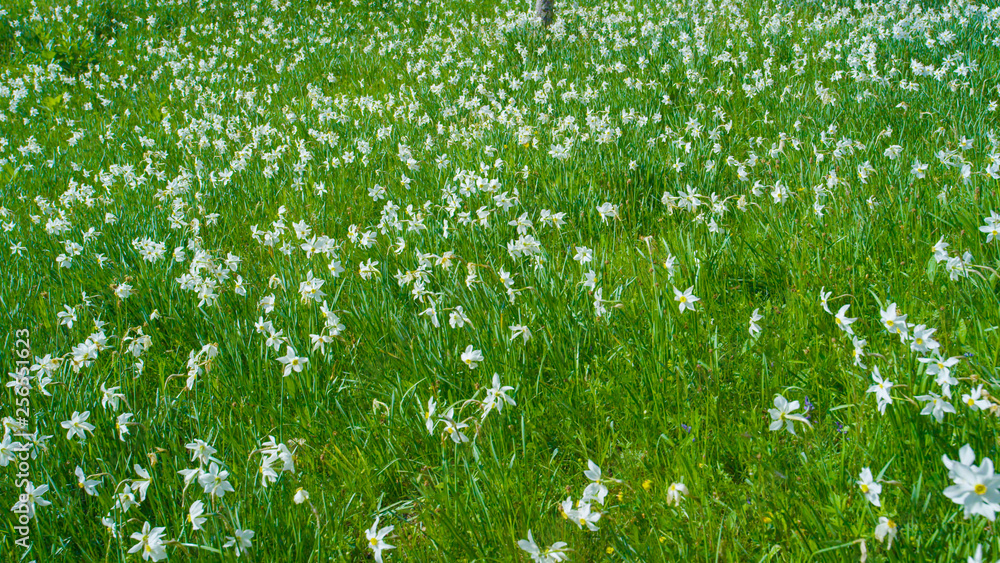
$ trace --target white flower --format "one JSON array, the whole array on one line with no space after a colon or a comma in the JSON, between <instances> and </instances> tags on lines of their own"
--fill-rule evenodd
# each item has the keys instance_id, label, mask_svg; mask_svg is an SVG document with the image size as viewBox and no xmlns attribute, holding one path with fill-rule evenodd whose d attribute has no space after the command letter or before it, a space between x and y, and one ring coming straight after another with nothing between
<instances>
[{"instance_id":1,"label":"white flower","mask_svg":"<svg viewBox=\"0 0 1000 563\"><path fill-rule=\"evenodd\" d=\"M468 345L464 352L461 355L461 360L471 369L475 369L478 365L478 363L483 361L484 357L481 351L473 349L473 345Z\"/></svg>"},{"instance_id":2,"label":"white flower","mask_svg":"<svg viewBox=\"0 0 1000 563\"><path fill-rule=\"evenodd\" d=\"M451 312L449 318L449 323L452 328L461 328L467 323L473 325L469 319L465 314L462 306L455 306L455 310Z\"/></svg>"},{"instance_id":3,"label":"white flower","mask_svg":"<svg viewBox=\"0 0 1000 563\"><path fill-rule=\"evenodd\" d=\"M77 319L75 309L68 305L64 305L64 311L58 312L56 315L60 322L59 324L65 326L69 329L72 329L74 323Z\"/></svg>"},{"instance_id":4,"label":"white flower","mask_svg":"<svg viewBox=\"0 0 1000 563\"><path fill-rule=\"evenodd\" d=\"M376 517L375 521L371 527L365 532L369 547L373 551L375 559L378 563L383 563L382 551L394 549L394 546L386 543L384 539L394 528L394 526L388 526L378 529L378 526L380 517Z\"/></svg>"},{"instance_id":5,"label":"white flower","mask_svg":"<svg viewBox=\"0 0 1000 563\"><path fill-rule=\"evenodd\" d=\"M36 506L46 506L51 504L51 502L41 498L49 489L48 485L43 485L36 487L30 481L25 484L25 490L24 494L20 495L19 499L13 506L11 510L17 513L22 513L26 515L28 519L33 519L35 515Z\"/></svg>"},{"instance_id":6,"label":"white flower","mask_svg":"<svg viewBox=\"0 0 1000 563\"><path fill-rule=\"evenodd\" d=\"M922 353L933 352L937 350L941 345L931 337L937 329L928 329L924 324L914 326L910 347L913 351Z\"/></svg>"},{"instance_id":7,"label":"white flower","mask_svg":"<svg viewBox=\"0 0 1000 563\"><path fill-rule=\"evenodd\" d=\"M192 525L193 530L197 531L202 529L202 525L207 521L207 517L204 514L204 503L200 500L196 500L189 509L189 513L187 519Z\"/></svg>"},{"instance_id":8,"label":"white flower","mask_svg":"<svg viewBox=\"0 0 1000 563\"><path fill-rule=\"evenodd\" d=\"M74 472L78 481L78 487L82 489L88 496L97 496L96 487L101 484L100 480L89 480L81 467L77 466Z\"/></svg>"},{"instance_id":9,"label":"white flower","mask_svg":"<svg viewBox=\"0 0 1000 563\"><path fill-rule=\"evenodd\" d=\"M873 478L870 467L866 467L861 470L860 478L857 483L867 500L877 507L881 507L879 496L882 490L882 486L877 482Z\"/></svg>"},{"instance_id":10,"label":"white flower","mask_svg":"<svg viewBox=\"0 0 1000 563\"><path fill-rule=\"evenodd\" d=\"M588 468L583 474L592 482L585 488L581 502L588 502L595 499L599 504L604 504L605 497L608 493L608 489L603 483L602 476L601 468L591 460L588 459Z\"/></svg>"},{"instance_id":11,"label":"white flower","mask_svg":"<svg viewBox=\"0 0 1000 563\"><path fill-rule=\"evenodd\" d=\"M534 563L557 563L569 559L566 553L568 545L564 542L556 542L549 547L544 549L539 548L532 536L531 530L528 530L528 540L519 540L518 543L519 548L528 553Z\"/></svg>"},{"instance_id":12,"label":"white flower","mask_svg":"<svg viewBox=\"0 0 1000 563\"><path fill-rule=\"evenodd\" d=\"M937 263L948 260L949 256L947 249L950 245L944 241L942 236L936 244L932 248L934 254L934 258Z\"/></svg>"},{"instance_id":13,"label":"white flower","mask_svg":"<svg viewBox=\"0 0 1000 563\"><path fill-rule=\"evenodd\" d=\"M852 336L853 351L852 353L854 360L854 365L863 369L868 369L861 360L865 355L864 348L868 342L864 339L859 339L855 336Z\"/></svg>"},{"instance_id":14,"label":"white flower","mask_svg":"<svg viewBox=\"0 0 1000 563\"><path fill-rule=\"evenodd\" d=\"M581 266L593 261L593 250L587 247L583 246L575 246L576 253L573 259L581 264Z\"/></svg>"},{"instance_id":15,"label":"white flower","mask_svg":"<svg viewBox=\"0 0 1000 563\"><path fill-rule=\"evenodd\" d=\"M470 441L469 438L461 431L469 426L467 423L453 421L454 409L449 409L441 418L441 419L445 426L445 432L456 444Z\"/></svg>"},{"instance_id":16,"label":"white flower","mask_svg":"<svg viewBox=\"0 0 1000 563\"><path fill-rule=\"evenodd\" d=\"M592 511L590 503L581 501L578 506L573 512L571 516L567 515L582 529L585 525L590 531L598 531L596 523L601 517L601 513Z\"/></svg>"},{"instance_id":17,"label":"white flower","mask_svg":"<svg viewBox=\"0 0 1000 563\"><path fill-rule=\"evenodd\" d=\"M122 283L117 286L114 291L116 295L119 299L124 300L128 298L133 294L132 288L133 287L126 283Z\"/></svg>"},{"instance_id":18,"label":"white flower","mask_svg":"<svg viewBox=\"0 0 1000 563\"><path fill-rule=\"evenodd\" d=\"M928 393L930 394L914 397L918 400L926 402L920 413L922 415L932 415L938 423L942 423L945 413L957 413L952 404L933 392Z\"/></svg>"},{"instance_id":19,"label":"white flower","mask_svg":"<svg viewBox=\"0 0 1000 563\"><path fill-rule=\"evenodd\" d=\"M12 440L10 433L4 433L2 440L0 440L0 467L5 467L12 461L16 460L18 454L22 449L27 447L27 445Z\"/></svg>"},{"instance_id":20,"label":"white flower","mask_svg":"<svg viewBox=\"0 0 1000 563\"><path fill-rule=\"evenodd\" d=\"M67 439L72 439L73 436L78 436L81 440L85 440L86 436L85 432L93 432L95 426L86 422L90 415L89 410L82 413L74 411L70 420L61 422L61 426L67 430Z\"/></svg>"},{"instance_id":21,"label":"white flower","mask_svg":"<svg viewBox=\"0 0 1000 563\"><path fill-rule=\"evenodd\" d=\"M522 337L524 343L527 343L530 338L532 334L530 330L527 326L518 324L515 324L508 327L512 332L510 339L511 341L515 340L518 336Z\"/></svg>"},{"instance_id":22,"label":"white flower","mask_svg":"<svg viewBox=\"0 0 1000 563\"><path fill-rule=\"evenodd\" d=\"M218 461L212 456L218 451L213 447L200 439L196 439L185 446L191 453L192 461L197 461L201 464L205 464L211 461Z\"/></svg>"},{"instance_id":23,"label":"white flower","mask_svg":"<svg viewBox=\"0 0 1000 563\"><path fill-rule=\"evenodd\" d=\"M132 485L133 491L139 495L140 503L145 500L148 488L151 484L151 477L147 471L136 463L133 468L139 478L133 480Z\"/></svg>"},{"instance_id":24,"label":"white flower","mask_svg":"<svg viewBox=\"0 0 1000 563\"><path fill-rule=\"evenodd\" d=\"M682 314L687 309L694 310L694 303L701 299L693 295L693 285L683 292L682 292L675 287L672 288L675 294L675 299L679 304L679 310Z\"/></svg>"},{"instance_id":25,"label":"white flower","mask_svg":"<svg viewBox=\"0 0 1000 563\"><path fill-rule=\"evenodd\" d=\"M975 456L971 447L967 443L960 451L960 460L954 461L943 455L942 461L949 470L949 476L955 483L944 490L944 494L955 503L963 506L965 519L975 515L982 515L992 522L996 519L996 514L1000 509L1000 476L995 475L993 462L988 458L984 458L981 465L974 465Z\"/></svg>"},{"instance_id":26,"label":"white flower","mask_svg":"<svg viewBox=\"0 0 1000 563\"><path fill-rule=\"evenodd\" d=\"M962 400L967 406L973 410L980 410L984 411L988 410L992 407L992 403L990 401L983 397L983 386L981 383L979 386L971 390L971 393L962 395Z\"/></svg>"},{"instance_id":27,"label":"white flower","mask_svg":"<svg viewBox=\"0 0 1000 563\"><path fill-rule=\"evenodd\" d=\"M668 505L679 506L684 497L689 493L688 488L682 483L676 482L669 485L666 495L666 502Z\"/></svg>"},{"instance_id":28,"label":"white flower","mask_svg":"<svg viewBox=\"0 0 1000 563\"><path fill-rule=\"evenodd\" d=\"M842 307L841 307L835 317L835 322L838 328L853 336L853 331L850 326L858 318L850 318L846 317L846 312L850 305L851 304L846 304Z\"/></svg>"},{"instance_id":29,"label":"white flower","mask_svg":"<svg viewBox=\"0 0 1000 563\"><path fill-rule=\"evenodd\" d=\"M995 239L1000 237L1000 216L997 215L995 211L991 211L990 217L985 218L985 225L978 228L979 230L987 235L987 243L991 242Z\"/></svg>"},{"instance_id":30,"label":"white flower","mask_svg":"<svg viewBox=\"0 0 1000 563\"><path fill-rule=\"evenodd\" d=\"M951 368L958 364L960 357L952 357L945 359L938 356L930 358L918 358L918 361L927 365L927 374L935 377L935 382L942 387L943 395L950 398L951 394L950 387L958 384L958 380L951 376Z\"/></svg>"},{"instance_id":31,"label":"white flower","mask_svg":"<svg viewBox=\"0 0 1000 563\"><path fill-rule=\"evenodd\" d=\"M866 393L873 393L876 395L877 407L880 413L884 416L887 405L892 403L893 401L890 395L890 391L894 384L887 379L883 380L877 367L874 367L872 377L874 384L867 389Z\"/></svg>"},{"instance_id":32,"label":"white flower","mask_svg":"<svg viewBox=\"0 0 1000 563\"><path fill-rule=\"evenodd\" d=\"M764 318L759 314L759 308L755 308L750 319L749 324L749 332L751 337L756 338L762 331L761 327L756 323Z\"/></svg>"},{"instance_id":33,"label":"white flower","mask_svg":"<svg viewBox=\"0 0 1000 563\"><path fill-rule=\"evenodd\" d=\"M797 421L811 427L811 424L804 416L792 413L800 407L799 401L788 402L782 395L779 394L774 397L774 404L775 408L769 409L769 413L773 420L769 426L770 431L780 431L785 425L789 433L795 435L793 421Z\"/></svg>"},{"instance_id":34,"label":"white flower","mask_svg":"<svg viewBox=\"0 0 1000 563\"><path fill-rule=\"evenodd\" d=\"M618 206L614 205L609 202L605 202L605 203L596 208L601 217L603 222L606 224L609 218L619 218L618 210Z\"/></svg>"},{"instance_id":35,"label":"white flower","mask_svg":"<svg viewBox=\"0 0 1000 563\"><path fill-rule=\"evenodd\" d=\"M309 499L309 493L303 487L299 487L296 491L292 501L296 504L301 504Z\"/></svg>"},{"instance_id":36,"label":"white flower","mask_svg":"<svg viewBox=\"0 0 1000 563\"><path fill-rule=\"evenodd\" d=\"M906 321L907 315L898 313L896 303L892 303L886 310L880 311L880 315L882 324L890 334L899 335L902 341L906 341L909 324Z\"/></svg>"},{"instance_id":37,"label":"white flower","mask_svg":"<svg viewBox=\"0 0 1000 563\"><path fill-rule=\"evenodd\" d=\"M142 532L134 532L130 537L138 543L130 549L128 553L136 553L141 551L143 560L159 561L166 558L167 556L162 537L166 527L151 528L148 521L143 524Z\"/></svg>"},{"instance_id":38,"label":"white flower","mask_svg":"<svg viewBox=\"0 0 1000 563\"><path fill-rule=\"evenodd\" d=\"M301 372L305 364L308 363L308 359L304 357L298 357L291 346L286 346L286 354L283 356L276 359L283 365L283 377L287 377L293 372Z\"/></svg>"},{"instance_id":39,"label":"white flower","mask_svg":"<svg viewBox=\"0 0 1000 563\"><path fill-rule=\"evenodd\" d=\"M884 516L880 516L878 524L875 529L874 534L875 538L880 542L881 542L887 539L887 550L891 549L893 541L897 533L897 526L894 521Z\"/></svg>"},{"instance_id":40,"label":"white flower","mask_svg":"<svg viewBox=\"0 0 1000 563\"><path fill-rule=\"evenodd\" d=\"M505 403L516 407L515 401L507 395L507 391L513 390L513 386L501 386L500 378L498 374L494 373L492 379L492 386L487 389L487 395L483 402L483 420L495 407L498 412L502 412L503 407Z\"/></svg>"},{"instance_id":41,"label":"white flower","mask_svg":"<svg viewBox=\"0 0 1000 563\"><path fill-rule=\"evenodd\" d=\"M829 310L828 298L832 295L832 291L830 292L825 291L825 286L821 287L820 296L820 303L824 310L830 314L834 314Z\"/></svg>"},{"instance_id":42,"label":"white flower","mask_svg":"<svg viewBox=\"0 0 1000 563\"><path fill-rule=\"evenodd\" d=\"M254 535L254 530L235 529L234 536L227 536L227 541L223 547L226 548L234 548L236 557L239 557L243 552L251 547L251 540Z\"/></svg>"},{"instance_id":43,"label":"white flower","mask_svg":"<svg viewBox=\"0 0 1000 563\"><path fill-rule=\"evenodd\" d=\"M198 478L198 482L203 487L205 494L210 494L214 497L222 498L226 492L231 492L235 490L228 480L229 472L220 469L217 463L212 462L208 471L201 474Z\"/></svg>"},{"instance_id":44,"label":"white flower","mask_svg":"<svg viewBox=\"0 0 1000 563\"><path fill-rule=\"evenodd\" d=\"M433 435L433 429L435 425L434 415L436 410L436 402L433 397L429 397L427 404L427 409L424 414L425 422L425 426L429 434Z\"/></svg>"}]
</instances>

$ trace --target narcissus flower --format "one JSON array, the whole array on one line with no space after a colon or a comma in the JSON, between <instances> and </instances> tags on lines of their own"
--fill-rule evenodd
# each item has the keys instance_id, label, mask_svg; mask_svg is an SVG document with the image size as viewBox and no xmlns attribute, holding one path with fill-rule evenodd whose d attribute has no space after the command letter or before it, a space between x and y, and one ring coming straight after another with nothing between
<instances>
[{"instance_id":1,"label":"narcissus flower","mask_svg":"<svg viewBox=\"0 0 1000 563\"><path fill-rule=\"evenodd\" d=\"M85 432L93 432L95 426L86 422L90 415L89 410L82 413L78 412L74 412L70 420L61 422L61 426L67 430L67 439L72 439L75 435L82 440L86 440L86 436Z\"/></svg>"},{"instance_id":2,"label":"narcissus flower","mask_svg":"<svg viewBox=\"0 0 1000 563\"><path fill-rule=\"evenodd\" d=\"M204 514L204 503L200 500L196 500L189 509L189 513L187 518L188 522L192 524L192 529L196 531L202 529L202 525L207 521L207 517Z\"/></svg>"},{"instance_id":3,"label":"narcissus flower","mask_svg":"<svg viewBox=\"0 0 1000 563\"><path fill-rule=\"evenodd\" d=\"M797 421L811 427L811 423L803 416L792 412L800 408L800 403L797 401L788 402L782 395L779 394L774 397L774 404L775 408L769 409L769 413L773 420L768 428L772 431L777 431L781 430L783 426L787 428L788 432L794 435L795 433L793 422Z\"/></svg>"},{"instance_id":4,"label":"narcissus flower","mask_svg":"<svg viewBox=\"0 0 1000 563\"><path fill-rule=\"evenodd\" d=\"M373 551L375 560L379 563L382 563L382 552L388 550L394 549L394 547L383 540L394 528L394 526L389 526L378 528L380 516L377 516L371 527L365 532L369 547Z\"/></svg>"},{"instance_id":5,"label":"narcissus flower","mask_svg":"<svg viewBox=\"0 0 1000 563\"><path fill-rule=\"evenodd\" d=\"M860 474L860 478L857 483L867 500L877 507L881 507L879 496L882 490L882 486L874 480L873 476L869 467L864 467Z\"/></svg>"},{"instance_id":6,"label":"narcissus flower","mask_svg":"<svg viewBox=\"0 0 1000 563\"><path fill-rule=\"evenodd\" d=\"M464 352L461 355L461 360L471 369L475 369L478 365L478 363L483 361L484 357L480 350L475 350L472 345L468 345Z\"/></svg>"},{"instance_id":7,"label":"narcissus flower","mask_svg":"<svg viewBox=\"0 0 1000 563\"><path fill-rule=\"evenodd\" d=\"M850 325L854 323L858 318L850 318L846 317L846 313L851 304L846 304L842 307L841 307L835 317L835 324L842 330L853 336L853 330Z\"/></svg>"},{"instance_id":8,"label":"narcissus flower","mask_svg":"<svg viewBox=\"0 0 1000 563\"><path fill-rule=\"evenodd\" d=\"M679 506L684 497L688 495L689 492L687 487L683 483L675 482L670 485L667 490L667 495L666 502L668 505Z\"/></svg>"},{"instance_id":9,"label":"narcissus flower","mask_svg":"<svg viewBox=\"0 0 1000 563\"><path fill-rule=\"evenodd\" d=\"M928 394L915 397L918 400L926 402L920 413L922 415L932 415L938 423L942 423L945 413L956 413L954 406L949 402L935 393L931 392Z\"/></svg>"},{"instance_id":10,"label":"narcissus flower","mask_svg":"<svg viewBox=\"0 0 1000 563\"><path fill-rule=\"evenodd\" d=\"M286 354L283 356L276 359L284 366L283 371L283 377L289 376L293 371L297 373L302 371L306 363L308 363L308 359L304 357L298 357L294 349L290 346L286 346Z\"/></svg>"},{"instance_id":11,"label":"narcissus flower","mask_svg":"<svg viewBox=\"0 0 1000 563\"><path fill-rule=\"evenodd\" d=\"M166 558L167 555L162 537L166 527L160 527L152 528L147 520L144 524L141 532L134 532L130 537L138 543L130 549L128 553L134 553L141 552L143 560L159 561Z\"/></svg>"},{"instance_id":12,"label":"narcissus flower","mask_svg":"<svg viewBox=\"0 0 1000 563\"><path fill-rule=\"evenodd\" d=\"M890 391L894 384L890 381L881 377L878 369L876 366L873 370L872 379L874 383L867 389L866 393L874 393L877 401L877 407L880 413L884 416L886 407L893 402L890 395Z\"/></svg>"},{"instance_id":13,"label":"narcissus flower","mask_svg":"<svg viewBox=\"0 0 1000 563\"><path fill-rule=\"evenodd\" d=\"M887 550L891 549L893 541L898 531L896 523L892 520L884 516L879 518L879 522L874 531L875 538L880 542L887 540Z\"/></svg>"},{"instance_id":14,"label":"narcissus flower","mask_svg":"<svg viewBox=\"0 0 1000 563\"><path fill-rule=\"evenodd\" d=\"M975 515L982 515L992 522L996 519L996 514L1000 509L1000 476L995 475L993 462L988 458L984 458L981 465L974 465L975 456L971 447L967 443L960 451L960 457L957 461L951 460L946 456L942 456L943 463L949 470L949 476L955 483L944 490L944 494L955 503L963 506L965 519Z\"/></svg>"},{"instance_id":15,"label":"narcissus flower","mask_svg":"<svg viewBox=\"0 0 1000 563\"><path fill-rule=\"evenodd\" d=\"M756 338L762 331L761 327L756 323L764 318L759 314L759 308L755 308L750 319L749 324L749 333L752 338Z\"/></svg>"},{"instance_id":16,"label":"narcissus flower","mask_svg":"<svg viewBox=\"0 0 1000 563\"><path fill-rule=\"evenodd\" d=\"M679 310L682 314L686 309L690 310L694 310L694 303L701 299L693 295L693 285L683 292L682 292L675 287L672 288L675 294L675 299L679 304Z\"/></svg>"},{"instance_id":17,"label":"narcissus flower","mask_svg":"<svg viewBox=\"0 0 1000 563\"><path fill-rule=\"evenodd\" d=\"M556 542L547 548L541 549L536 543L532 536L531 530L528 530L528 540L519 540L518 545L522 550L528 553L534 563L557 563L567 560L568 556L566 552L568 545L564 542Z\"/></svg>"},{"instance_id":18,"label":"narcissus flower","mask_svg":"<svg viewBox=\"0 0 1000 563\"><path fill-rule=\"evenodd\" d=\"M78 487L84 491L88 496L97 496L96 487L101 484L100 480L89 480L82 469L78 465L75 469L75 474L78 481Z\"/></svg>"}]
</instances>

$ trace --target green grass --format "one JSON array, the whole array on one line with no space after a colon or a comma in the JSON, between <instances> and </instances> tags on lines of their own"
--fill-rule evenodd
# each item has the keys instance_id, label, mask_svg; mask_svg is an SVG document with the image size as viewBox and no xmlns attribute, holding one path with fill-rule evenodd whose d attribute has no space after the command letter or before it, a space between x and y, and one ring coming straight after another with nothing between
<instances>
[{"instance_id":1,"label":"green grass","mask_svg":"<svg viewBox=\"0 0 1000 563\"><path fill-rule=\"evenodd\" d=\"M0 536L2 561L136 561L131 533L162 525L170 561L233 560L237 552L224 544L237 528L255 532L242 561L355 561L372 559L364 530L394 524L387 561L528 561L517 543L531 532L540 545L568 542L570 561L837 561L858 559L863 539L870 561L956 561L984 548L984 561L1000 558L995 523L964 512L942 493L952 482L941 459L970 444L978 462L998 458L998 250L978 229L1000 202L987 166L997 155L997 14L964 3L838 3L562 2L548 32L527 21L528 3L507 1L219 3L122 1L81 7L14 1L0 17L0 201L3 212L0 306L7 373L16 370L17 329L29 329L31 357L63 357L46 395L32 390L29 428L52 437L30 466L33 484L51 487L31 524L31 551L18 547L13 518ZM913 397L941 389L909 346L880 326L879 313L895 302L911 324L933 327L944 357L960 356L952 400L957 412L936 423ZM559 502L582 496L588 459L613 480L595 533L562 518ZM212 445L235 490L216 500L176 472L196 466L184 446L197 438ZM206 305L180 283L198 249L221 269L230 252L242 260ZM320 353L309 339L325 330L319 303L301 301L298 289L311 269L345 328ZM440 325L393 275L418 269L418 252L456 257L426 270ZM814 405L795 435L767 430L775 394ZM260 447L271 436L294 452L295 470L262 487ZM309 363L288 376L253 324L267 319ZM345 272L333 276L323 255L306 255L291 225L300 221L332 240ZM428 434L423 415L429 397L470 424L468 443L454 445L440 423ZM830 311L849 303L855 334L867 341L864 370L854 365L851 340L820 306L820 288L831 291ZM520 214L527 213L544 262L507 253ZM125 513L114 506L139 465L153 476L145 500ZM975 272L953 281L931 247L943 236L951 256L971 251ZM89 367L73 371L73 348L94 335L99 318L108 346ZM477 420L494 372L517 403ZM884 416L867 391L873 366L896 385ZM446 190L458 194L464 176L499 180L495 194L474 190L449 210ZM868 503L855 482L864 466L884 481L880 508ZM187 389L188 356L209 343L219 352ZM96 428L84 440L68 439L60 423L85 410ZM379 230L384 202L368 197L375 184L384 187L402 223ZM151 339L140 374L124 339L140 330ZM702 196L695 213L660 201L689 187ZM132 241L148 238L166 247L162 261L144 261ZM993 411L970 410L960 398L982 383ZM972 167L968 182L935 155L953 149ZM892 549L873 538L881 515L899 525ZM594 292L579 283L592 268L608 312L595 317ZM252 226L267 232L281 216L286 227L274 246L254 239ZM697 310L679 313L672 288L693 288ZM206 503L204 531L193 531L186 512L196 499ZM75 467L103 480L93 497L76 486ZM119 410L102 407L101 384L125 395ZM949 69L943 80L915 74L910 61ZM0 488L8 506L17 502L14 464ZM84 246L67 269L56 263L69 241ZM119 441L114 419L133 412L131 434ZM350 240L349 227L377 235L370 249ZM460 360L468 344L485 356L473 371ZM540 222L541 210L566 213L561 229ZM505 212L492 196L516 191L519 202ZM690 493L675 507L666 492L679 481ZM452 329L447 316L460 305L471 322ZM569 137L575 139L565 162L548 153ZM70 223L65 234L49 234L45 224L60 216ZM423 230L407 230L408 207L423 214ZM3 416L15 416L15 389L5 388ZM486 226L459 219L482 208L491 212ZM618 206L618 218L605 221L596 209L606 201ZM769 195L779 180L791 194L781 205ZM76 309L73 328L59 325L64 304ZM762 335L751 339L747 323L758 308ZM593 249L591 264L574 262L577 245ZM531 340L510 339L515 323L531 328ZM409 145L419 170L401 161L399 144ZM363 280L358 267L371 259L380 275ZM925 43L947 29L956 35L949 45ZM910 173L914 159L930 165L923 180ZM501 269L514 276L512 300L499 277ZM100 522L111 517L124 533L116 539ZM857 168L867 160L876 171L862 183ZM271 314L257 305L269 293L276 298ZM114 292L124 282L135 292L123 301ZM896 161L883 154L891 144L904 148ZM299 487L309 492L308 503L292 502ZM726 159L746 163L746 181ZM823 104L817 82L837 100ZM247 295L233 291L239 274Z\"/></svg>"}]
</instances>

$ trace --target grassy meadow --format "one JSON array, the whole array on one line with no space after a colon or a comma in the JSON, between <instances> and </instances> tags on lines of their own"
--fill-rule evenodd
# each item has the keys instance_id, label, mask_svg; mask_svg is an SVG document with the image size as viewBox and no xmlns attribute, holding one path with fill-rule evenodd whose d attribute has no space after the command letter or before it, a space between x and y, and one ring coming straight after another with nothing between
<instances>
[{"instance_id":1,"label":"grassy meadow","mask_svg":"<svg viewBox=\"0 0 1000 563\"><path fill-rule=\"evenodd\" d=\"M1000 183L1000 8L968 1L559 1L552 25L543 28L526 0L246 0L13 0L0 6L0 332L3 342L0 561L506 562L511 561L997 561L1000 482L992 461L1000 458Z\"/></svg>"}]
</instances>

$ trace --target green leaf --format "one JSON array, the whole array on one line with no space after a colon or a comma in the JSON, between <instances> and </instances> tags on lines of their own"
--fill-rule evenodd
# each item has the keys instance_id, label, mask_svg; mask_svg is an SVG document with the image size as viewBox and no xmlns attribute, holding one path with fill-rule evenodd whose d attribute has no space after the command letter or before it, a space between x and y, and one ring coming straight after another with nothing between
<instances>
[{"instance_id":1,"label":"green leaf","mask_svg":"<svg viewBox=\"0 0 1000 563\"><path fill-rule=\"evenodd\" d=\"M43 98L42 103L45 107L51 111L62 104L63 99L64 95L60 94L57 96L47 96Z\"/></svg>"}]
</instances>

